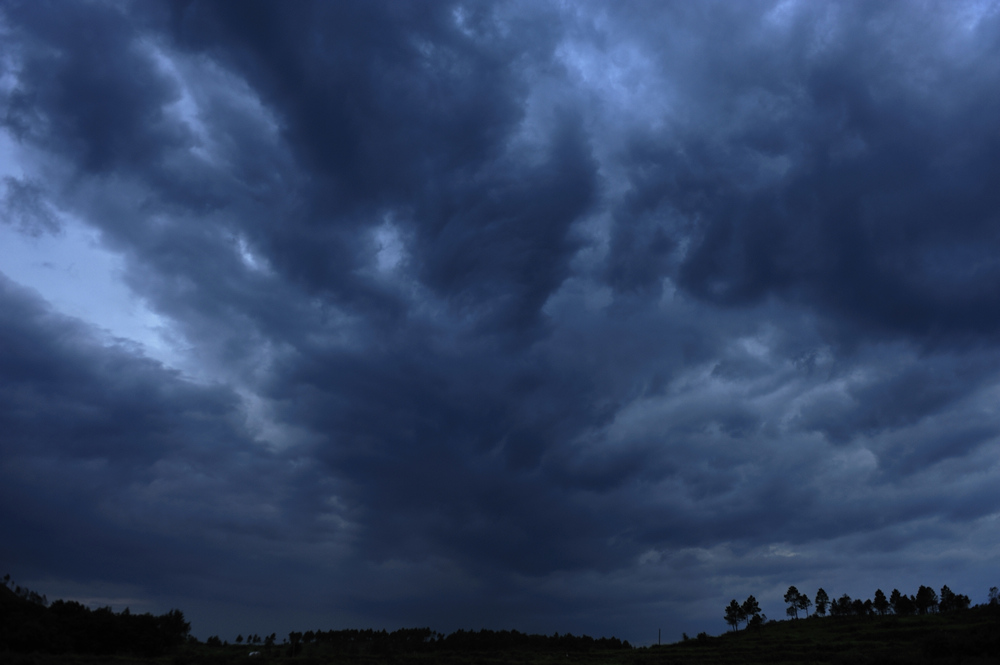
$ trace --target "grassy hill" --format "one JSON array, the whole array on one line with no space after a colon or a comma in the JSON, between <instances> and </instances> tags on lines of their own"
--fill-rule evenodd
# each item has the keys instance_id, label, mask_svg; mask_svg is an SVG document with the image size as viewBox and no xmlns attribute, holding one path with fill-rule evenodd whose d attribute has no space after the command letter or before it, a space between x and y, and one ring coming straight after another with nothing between
<instances>
[{"instance_id":1,"label":"grassy hill","mask_svg":"<svg viewBox=\"0 0 1000 665\"><path fill-rule=\"evenodd\" d=\"M640 656L643 665L709 665L766 663L776 665L786 663L799 665L815 663L846 664L881 664L962 663L971 665L1000 662L1000 608L981 606L958 612L906 617L866 617L812 618L768 623L756 630L752 629L701 640L691 640L646 650L650 654Z\"/></svg>"}]
</instances>

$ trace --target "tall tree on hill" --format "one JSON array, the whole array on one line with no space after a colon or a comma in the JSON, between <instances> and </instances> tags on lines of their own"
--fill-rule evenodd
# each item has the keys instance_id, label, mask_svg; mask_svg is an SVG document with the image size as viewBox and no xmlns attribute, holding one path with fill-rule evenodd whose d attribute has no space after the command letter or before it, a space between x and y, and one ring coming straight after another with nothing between
<instances>
[{"instance_id":1,"label":"tall tree on hill","mask_svg":"<svg viewBox=\"0 0 1000 665\"><path fill-rule=\"evenodd\" d=\"M885 615L889 608L890 604L884 593L881 589L877 589L874 596L873 606L879 615Z\"/></svg>"},{"instance_id":2,"label":"tall tree on hill","mask_svg":"<svg viewBox=\"0 0 1000 665\"><path fill-rule=\"evenodd\" d=\"M901 594L895 605L895 613L900 616L910 616L917 613L917 608L914 596L910 595Z\"/></svg>"},{"instance_id":3,"label":"tall tree on hill","mask_svg":"<svg viewBox=\"0 0 1000 665\"><path fill-rule=\"evenodd\" d=\"M815 599L816 613L822 616L826 615L829 602L829 598L827 592L821 587L817 592Z\"/></svg>"},{"instance_id":4,"label":"tall tree on hill","mask_svg":"<svg viewBox=\"0 0 1000 665\"><path fill-rule=\"evenodd\" d=\"M853 612L853 602L849 595L845 593L839 598L831 602L830 612L832 616L850 616Z\"/></svg>"},{"instance_id":5,"label":"tall tree on hill","mask_svg":"<svg viewBox=\"0 0 1000 665\"><path fill-rule=\"evenodd\" d=\"M725 612L725 619L727 623L733 627L734 631L738 631L738 625L743 619L742 608L736 599L732 599Z\"/></svg>"},{"instance_id":6,"label":"tall tree on hill","mask_svg":"<svg viewBox=\"0 0 1000 665\"><path fill-rule=\"evenodd\" d=\"M941 588L938 608L940 612L946 612L967 609L971 601L967 595L953 593L947 585Z\"/></svg>"},{"instance_id":7,"label":"tall tree on hill","mask_svg":"<svg viewBox=\"0 0 1000 665\"><path fill-rule=\"evenodd\" d=\"M760 609L758 602L752 594L743 603L740 608L743 618L747 623L747 627L749 627L751 621L757 618L759 621Z\"/></svg>"},{"instance_id":8,"label":"tall tree on hill","mask_svg":"<svg viewBox=\"0 0 1000 665\"><path fill-rule=\"evenodd\" d=\"M902 595L898 590L894 588L890 594L889 601L892 612L896 614L900 614L899 607Z\"/></svg>"},{"instance_id":9,"label":"tall tree on hill","mask_svg":"<svg viewBox=\"0 0 1000 665\"><path fill-rule=\"evenodd\" d=\"M799 593L796 601L796 605L797 609L805 612L808 618L808 608L813 604L806 594Z\"/></svg>"},{"instance_id":10,"label":"tall tree on hill","mask_svg":"<svg viewBox=\"0 0 1000 665\"><path fill-rule=\"evenodd\" d=\"M941 613L952 611L955 607L956 595L946 584L941 588L938 607Z\"/></svg>"},{"instance_id":11,"label":"tall tree on hill","mask_svg":"<svg viewBox=\"0 0 1000 665\"><path fill-rule=\"evenodd\" d=\"M288 640L290 644L289 651L289 655L295 657L301 649L300 643L303 635L304 634L300 632L293 631L289 633Z\"/></svg>"},{"instance_id":12,"label":"tall tree on hill","mask_svg":"<svg viewBox=\"0 0 1000 665\"><path fill-rule=\"evenodd\" d=\"M789 605L789 614L795 616L793 617L798 618L798 612L799 606L798 604L801 594L794 585L789 587L784 597L784 601Z\"/></svg>"},{"instance_id":13,"label":"tall tree on hill","mask_svg":"<svg viewBox=\"0 0 1000 665\"><path fill-rule=\"evenodd\" d=\"M917 609L920 614L925 614L937 610L938 600L937 595L932 588L925 586L920 586L916 595L915 602Z\"/></svg>"}]
</instances>

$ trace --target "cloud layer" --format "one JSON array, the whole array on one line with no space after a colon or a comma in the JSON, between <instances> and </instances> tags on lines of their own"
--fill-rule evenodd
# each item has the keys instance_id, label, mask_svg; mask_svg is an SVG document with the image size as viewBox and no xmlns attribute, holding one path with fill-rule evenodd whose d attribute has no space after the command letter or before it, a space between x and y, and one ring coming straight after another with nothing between
<instances>
[{"instance_id":1,"label":"cloud layer","mask_svg":"<svg viewBox=\"0 0 1000 665\"><path fill-rule=\"evenodd\" d=\"M9 1L0 4L0 111L6 143L0 231L44 252L85 227L122 263L115 277L159 322L157 342L123 337L102 316L114 294L93 288L71 317L46 297L46 285L0 264L0 528L0 560L51 597L63 592L185 609L199 634L373 625L587 632L649 643L656 628L721 631L724 602L753 592L776 617L787 585L868 596L878 587L950 586L977 599L996 581L1000 413L1000 193L1000 8L994 3L654 3L648 6L524 3L88 2L54 6Z\"/></svg>"}]
</instances>

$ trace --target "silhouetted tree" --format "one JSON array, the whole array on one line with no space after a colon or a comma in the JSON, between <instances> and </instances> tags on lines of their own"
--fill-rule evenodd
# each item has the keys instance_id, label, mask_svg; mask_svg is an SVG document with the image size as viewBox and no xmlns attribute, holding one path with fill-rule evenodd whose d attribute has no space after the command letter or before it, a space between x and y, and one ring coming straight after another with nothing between
<instances>
[{"instance_id":1,"label":"silhouetted tree","mask_svg":"<svg viewBox=\"0 0 1000 665\"><path fill-rule=\"evenodd\" d=\"M831 602L830 611L831 616L848 616L853 613L853 602L849 595L845 593L838 599Z\"/></svg>"},{"instance_id":2,"label":"silhouetted tree","mask_svg":"<svg viewBox=\"0 0 1000 665\"><path fill-rule=\"evenodd\" d=\"M890 594L889 600L889 604L892 611L896 614L900 614L898 607L900 600L902 596L898 590L894 588Z\"/></svg>"},{"instance_id":3,"label":"silhouetted tree","mask_svg":"<svg viewBox=\"0 0 1000 665\"><path fill-rule=\"evenodd\" d=\"M740 607L742 617L747 623L749 628L750 621L755 617L759 617L760 609L758 602L753 595L750 595Z\"/></svg>"},{"instance_id":4,"label":"silhouetted tree","mask_svg":"<svg viewBox=\"0 0 1000 665\"><path fill-rule=\"evenodd\" d=\"M920 586L915 599L915 604L919 613L924 614L934 611L937 607L938 603L938 598L934 590L926 586Z\"/></svg>"},{"instance_id":5,"label":"silhouetted tree","mask_svg":"<svg viewBox=\"0 0 1000 665\"><path fill-rule=\"evenodd\" d=\"M727 623L733 627L734 631L738 630L738 625L743 619L742 608L736 599L732 599L725 612L725 619Z\"/></svg>"},{"instance_id":6,"label":"silhouetted tree","mask_svg":"<svg viewBox=\"0 0 1000 665\"><path fill-rule=\"evenodd\" d=\"M899 593L895 588L889 600L895 614L899 616L909 616L915 614L917 610L913 597Z\"/></svg>"},{"instance_id":7,"label":"silhouetted tree","mask_svg":"<svg viewBox=\"0 0 1000 665\"><path fill-rule=\"evenodd\" d=\"M797 609L805 611L807 618L808 616L808 609L812 604L812 603L806 594L799 593L797 601Z\"/></svg>"},{"instance_id":8,"label":"silhouetted tree","mask_svg":"<svg viewBox=\"0 0 1000 665\"><path fill-rule=\"evenodd\" d=\"M168 646L173 647L179 646L184 643L190 632L190 623L186 621L182 612L178 609L172 609L168 613L157 618L157 626Z\"/></svg>"},{"instance_id":9,"label":"silhouetted tree","mask_svg":"<svg viewBox=\"0 0 1000 665\"><path fill-rule=\"evenodd\" d=\"M967 596L960 594L956 594L946 585L941 588L938 607L940 612L949 612L958 610L967 609L971 601Z\"/></svg>"},{"instance_id":10,"label":"silhouetted tree","mask_svg":"<svg viewBox=\"0 0 1000 665\"><path fill-rule=\"evenodd\" d=\"M955 609L956 594L954 594L946 584L941 588L938 606L940 612L948 612Z\"/></svg>"},{"instance_id":11,"label":"silhouetted tree","mask_svg":"<svg viewBox=\"0 0 1000 665\"><path fill-rule=\"evenodd\" d=\"M795 586L790 586L784 596L784 601L788 604L790 612L786 612L791 616L797 618L799 607L799 600L801 595Z\"/></svg>"},{"instance_id":12,"label":"silhouetted tree","mask_svg":"<svg viewBox=\"0 0 1000 665\"><path fill-rule=\"evenodd\" d=\"M874 596L873 606L879 615L885 615L889 608L890 604L884 593L881 589L877 589Z\"/></svg>"},{"instance_id":13,"label":"silhouetted tree","mask_svg":"<svg viewBox=\"0 0 1000 665\"><path fill-rule=\"evenodd\" d=\"M288 641L290 645L289 652L289 656L295 656L298 652L300 648L300 643L303 634L300 632L293 632L289 632Z\"/></svg>"},{"instance_id":14,"label":"silhouetted tree","mask_svg":"<svg viewBox=\"0 0 1000 665\"><path fill-rule=\"evenodd\" d=\"M816 613L820 615L824 615L826 614L829 601L829 597L823 588L820 588L817 592L815 600Z\"/></svg>"},{"instance_id":15,"label":"silhouetted tree","mask_svg":"<svg viewBox=\"0 0 1000 665\"><path fill-rule=\"evenodd\" d=\"M988 604L992 606L1000 605L1000 589L996 586L994 586L989 589L988 598Z\"/></svg>"}]
</instances>

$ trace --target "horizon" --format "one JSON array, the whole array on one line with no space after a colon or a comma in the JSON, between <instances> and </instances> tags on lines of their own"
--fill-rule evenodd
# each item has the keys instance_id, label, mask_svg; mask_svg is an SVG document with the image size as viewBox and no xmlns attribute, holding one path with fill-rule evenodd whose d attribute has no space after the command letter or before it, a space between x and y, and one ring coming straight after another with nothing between
<instances>
[{"instance_id":1,"label":"horizon","mask_svg":"<svg viewBox=\"0 0 1000 665\"><path fill-rule=\"evenodd\" d=\"M872 599L851 598L848 594L830 595L821 587L815 592L815 601L792 585L786 592L783 602L788 610L783 618L769 618L752 594L741 604L734 598L726 609L726 622L730 627L718 635L710 635L703 630L696 634L697 639L720 636L732 632L740 633L742 622L744 630L770 623L812 618L841 618L863 613L855 605L863 602L868 617L889 616L905 617L962 612L971 608L996 607L1000 593L996 586L989 588L986 603L972 603L971 598L944 585L939 591L922 585L914 595L893 587L887 597L881 587L875 591ZM516 628L458 628L444 634L431 626L403 626L392 630L372 628L305 628L300 626L295 639L309 642L312 634L347 632L393 634L397 632L428 631L433 640L446 640L454 635L490 633L510 633L530 637L558 638L562 637L600 640L616 640L624 648L640 648L686 642L693 638L685 632L676 640L662 641L661 629L657 631L657 641L645 644L633 644L614 635L566 632L549 635L520 631ZM50 599L32 589L18 585L8 574L2 579L4 588L24 602L50 607L54 603L77 602L92 609L109 609L116 614L130 614L129 606L116 610L111 606L93 602L89 604L76 599L66 598ZM231 645L265 643L265 638L276 644L288 643L293 633L282 636L273 631L269 634L250 631L236 634ZM216 634L201 638L195 634L194 626L190 626L190 637L201 643L230 645L229 636ZM184 617L182 608L171 608L170 613L179 612L182 621ZM901 597L906 606L898 605Z\"/></svg>"},{"instance_id":2,"label":"horizon","mask_svg":"<svg viewBox=\"0 0 1000 665\"><path fill-rule=\"evenodd\" d=\"M948 586L982 604L1000 566L1000 59L1000 0L897 2L712 1L620 4L597 1L297 2L188 0L0 2L0 567L44 595L154 613L180 608L199 637L314 629L415 627L615 636L641 647L664 635L725 632L724 608L733 597L777 608L788 586L868 598L889 579L898 590Z\"/></svg>"}]
</instances>

